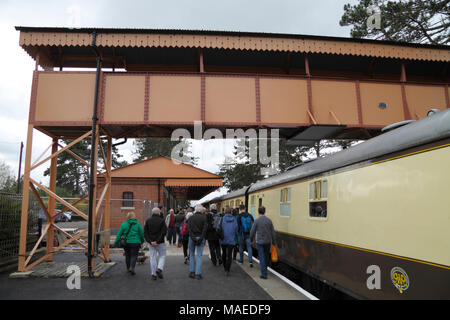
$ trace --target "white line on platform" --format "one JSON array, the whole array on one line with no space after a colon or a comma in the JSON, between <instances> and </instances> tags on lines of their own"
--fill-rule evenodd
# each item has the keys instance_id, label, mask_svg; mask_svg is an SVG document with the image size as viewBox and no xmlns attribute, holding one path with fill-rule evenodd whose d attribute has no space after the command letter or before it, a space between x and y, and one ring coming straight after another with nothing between
<instances>
[{"instance_id":1,"label":"white line on platform","mask_svg":"<svg viewBox=\"0 0 450 320\"><path fill-rule=\"evenodd\" d=\"M304 295L311 300L319 300L319 299L310 293L293 282L285 277L274 270L271 268L269 267L266 269L278 277L283 281ZM259 265L259 260L254 257L252 257L252 260L256 261ZM246 252L243 253L248 256L248 253Z\"/></svg>"}]
</instances>

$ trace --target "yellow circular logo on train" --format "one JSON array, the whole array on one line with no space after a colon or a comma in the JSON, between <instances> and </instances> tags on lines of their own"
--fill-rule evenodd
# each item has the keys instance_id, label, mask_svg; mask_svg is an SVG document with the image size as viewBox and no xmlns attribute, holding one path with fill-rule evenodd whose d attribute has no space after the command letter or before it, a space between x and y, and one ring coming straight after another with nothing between
<instances>
[{"instance_id":1,"label":"yellow circular logo on train","mask_svg":"<svg viewBox=\"0 0 450 320\"><path fill-rule=\"evenodd\" d=\"M400 293L402 293L408 289L410 283L409 278L406 272L406 271L399 267L394 267L391 271L391 280L394 286L398 289Z\"/></svg>"}]
</instances>

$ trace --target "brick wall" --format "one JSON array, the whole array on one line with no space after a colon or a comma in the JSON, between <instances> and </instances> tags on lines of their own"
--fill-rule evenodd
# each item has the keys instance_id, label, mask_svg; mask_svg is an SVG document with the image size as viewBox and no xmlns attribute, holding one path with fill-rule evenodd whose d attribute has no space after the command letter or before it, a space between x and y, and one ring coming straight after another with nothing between
<instances>
[{"instance_id":1,"label":"brick wall","mask_svg":"<svg viewBox=\"0 0 450 320\"><path fill-rule=\"evenodd\" d=\"M147 207L144 213L143 200L149 200L153 203L158 202L158 179L114 179L113 177L111 191L110 220L110 227L113 232L120 227L120 225L126 220L127 212L134 211L137 219L142 225L148 217L148 209ZM133 209L124 208L122 200L118 201L113 199L122 199L123 195L123 192L133 192ZM97 197L100 197L105 180L99 177L98 182ZM98 227L101 215L104 214L104 206L103 204L99 211L97 218L96 226ZM163 180L160 185L160 195L161 201L163 204L164 192ZM103 217L102 228L104 223L104 215Z\"/></svg>"}]
</instances>

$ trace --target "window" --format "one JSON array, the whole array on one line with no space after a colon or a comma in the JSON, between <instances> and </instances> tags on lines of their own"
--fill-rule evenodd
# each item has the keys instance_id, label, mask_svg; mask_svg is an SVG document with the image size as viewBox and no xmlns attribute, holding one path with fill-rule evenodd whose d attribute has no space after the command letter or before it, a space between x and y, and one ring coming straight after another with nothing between
<instances>
[{"instance_id":1,"label":"window","mask_svg":"<svg viewBox=\"0 0 450 320\"><path fill-rule=\"evenodd\" d=\"M122 195L123 201L122 207L133 207L133 192L123 192L123 197Z\"/></svg>"},{"instance_id":2,"label":"window","mask_svg":"<svg viewBox=\"0 0 450 320\"><path fill-rule=\"evenodd\" d=\"M309 184L310 189L309 192L309 213L310 217L323 218L327 218L327 198L328 180L319 180Z\"/></svg>"},{"instance_id":3,"label":"window","mask_svg":"<svg viewBox=\"0 0 450 320\"><path fill-rule=\"evenodd\" d=\"M254 206L255 204L255 195L252 195L250 199L251 199L250 202L250 204Z\"/></svg>"},{"instance_id":4,"label":"window","mask_svg":"<svg viewBox=\"0 0 450 320\"><path fill-rule=\"evenodd\" d=\"M291 188L285 188L280 190L280 215L289 217L291 214L291 203L290 205L291 197Z\"/></svg>"},{"instance_id":5,"label":"window","mask_svg":"<svg viewBox=\"0 0 450 320\"><path fill-rule=\"evenodd\" d=\"M259 202L259 206L257 207L262 207L263 206L262 199L263 198L259 198L258 200Z\"/></svg>"}]
</instances>

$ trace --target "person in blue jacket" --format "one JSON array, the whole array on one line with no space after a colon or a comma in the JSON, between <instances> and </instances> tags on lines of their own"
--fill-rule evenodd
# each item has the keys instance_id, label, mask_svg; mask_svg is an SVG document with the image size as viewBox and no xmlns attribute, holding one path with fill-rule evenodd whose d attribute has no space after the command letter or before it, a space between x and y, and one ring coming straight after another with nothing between
<instances>
[{"instance_id":1,"label":"person in blue jacket","mask_svg":"<svg viewBox=\"0 0 450 320\"><path fill-rule=\"evenodd\" d=\"M219 223L219 228L221 228L223 232L224 237L220 242L222 250L222 258L223 264L225 271L226 276L229 276L232 260L232 252L236 242L235 241L238 231L238 224L235 218L231 213L231 209L227 206L225 209L225 215L221 219Z\"/></svg>"}]
</instances>

